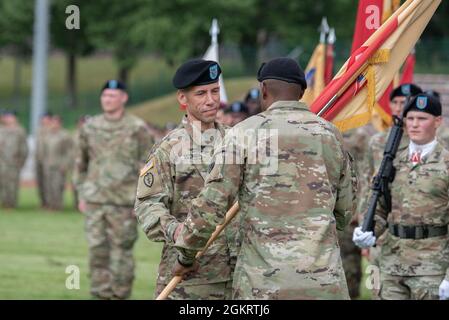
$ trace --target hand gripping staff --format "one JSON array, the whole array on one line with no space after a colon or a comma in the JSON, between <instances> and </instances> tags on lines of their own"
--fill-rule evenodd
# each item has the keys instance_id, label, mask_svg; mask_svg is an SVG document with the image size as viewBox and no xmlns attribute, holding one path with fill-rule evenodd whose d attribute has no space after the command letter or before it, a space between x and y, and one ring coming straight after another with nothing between
<instances>
[{"instance_id":1,"label":"hand gripping staff","mask_svg":"<svg viewBox=\"0 0 449 320\"><path fill-rule=\"evenodd\" d=\"M232 220L237 214L239 210L239 205L236 201L233 206L230 208L226 214L224 223L218 226L214 232L211 236L203 250L198 252L195 259L198 259L205 253L208 248L216 239L225 228ZM163 290L155 300L165 300L169 295L176 287L182 280L182 276L175 276Z\"/></svg>"}]
</instances>

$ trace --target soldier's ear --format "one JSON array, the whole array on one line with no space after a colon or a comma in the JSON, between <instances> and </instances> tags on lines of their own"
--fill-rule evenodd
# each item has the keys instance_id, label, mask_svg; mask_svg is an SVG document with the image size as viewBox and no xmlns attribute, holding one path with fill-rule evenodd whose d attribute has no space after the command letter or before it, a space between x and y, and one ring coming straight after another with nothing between
<instances>
[{"instance_id":1,"label":"soldier's ear","mask_svg":"<svg viewBox=\"0 0 449 320\"><path fill-rule=\"evenodd\" d=\"M129 98L128 94L125 92L123 92L122 95L122 103L125 104L126 104Z\"/></svg>"},{"instance_id":2,"label":"soldier's ear","mask_svg":"<svg viewBox=\"0 0 449 320\"><path fill-rule=\"evenodd\" d=\"M186 91L184 90L178 90L177 93L177 99L180 105L187 105L188 100L187 98Z\"/></svg>"},{"instance_id":3,"label":"soldier's ear","mask_svg":"<svg viewBox=\"0 0 449 320\"><path fill-rule=\"evenodd\" d=\"M441 126L442 122L442 118L443 117L439 116L435 118L435 128L439 128Z\"/></svg>"},{"instance_id":4,"label":"soldier's ear","mask_svg":"<svg viewBox=\"0 0 449 320\"><path fill-rule=\"evenodd\" d=\"M261 82L260 85L261 96L263 100L266 100L268 95L268 91L267 86L265 82Z\"/></svg>"}]
</instances>

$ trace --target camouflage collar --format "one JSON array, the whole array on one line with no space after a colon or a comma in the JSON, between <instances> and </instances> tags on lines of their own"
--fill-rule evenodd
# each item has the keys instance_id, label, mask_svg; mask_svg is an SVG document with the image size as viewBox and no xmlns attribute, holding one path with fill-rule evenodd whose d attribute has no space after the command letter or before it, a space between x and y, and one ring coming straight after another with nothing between
<instances>
[{"instance_id":1,"label":"camouflage collar","mask_svg":"<svg viewBox=\"0 0 449 320\"><path fill-rule=\"evenodd\" d=\"M441 154L443 150L443 147L438 141L434 149L428 156L423 158L421 164L438 163L441 159ZM413 167L417 166L416 165L412 165L409 158L409 154L408 147L406 149L402 150L399 159L401 163L411 164L409 165Z\"/></svg>"},{"instance_id":2,"label":"camouflage collar","mask_svg":"<svg viewBox=\"0 0 449 320\"><path fill-rule=\"evenodd\" d=\"M440 161L441 159L441 154L443 150L443 147L438 141L432 152L429 153L428 157L426 157L423 159L423 163L436 163Z\"/></svg>"},{"instance_id":3,"label":"camouflage collar","mask_svg":"<svg viewBox=\"0 0 449 320\"><path fill-rule=\"evenodd\" d=\"M286 109L296 109L301 110L310 111L309 107L304 102L300 101L277 101L270 105L267 110Z\"/></svg>"},{"instance_id":4,"label":"camouflage collar","mask_svg":"<svg viewBox=\"0 0 449 320\"><path fill-rule=\"evenodd\" d=\"M116 130L126 125L128 116L127 112L125 111L120 119L114 120L107 119L105 115L103 113L102 116L102 120L100 125L101 129L108 130Z\"/></svg>"},{"instance_id":5,"label":"camouflage collar","mask_svg":"<svg viewBox=\"0 0 449 320\"><path fill-rule=\"evenodd\" d=\"M196 134L194 136L194 129L187 117L187 115L185 115L182 119L180 125L177 127L180 129L185 129L189 135L192 141L197 145L206 145L209 143L203 143L205 142L209 139L215 139L214 137L214 133L208 132L207 131L204 133L200 135ZM225 134L225 130L224 126L216 122L214 124L216 129L220 132L222 138ZM198 137L201 137L201 141L198 141Z\"/></svg>"}]
</instances>

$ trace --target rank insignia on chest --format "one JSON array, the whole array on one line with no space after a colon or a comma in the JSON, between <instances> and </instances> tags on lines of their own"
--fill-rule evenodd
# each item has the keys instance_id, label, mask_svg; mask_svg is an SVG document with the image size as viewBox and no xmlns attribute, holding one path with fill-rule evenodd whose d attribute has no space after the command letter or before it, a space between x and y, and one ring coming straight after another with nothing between
<instances>
[{"instance_id":1,"label":"rank insignia on chest","mask_svg":"<svg viewBox=\"0 0 449 320\"><path fill-rule=\"evenodd\" d=\"M154 159L150 159L152 160L148 161L146 165L141 169L140 174L141 178L143 176L150 170L154 167Z\"/></svg>"}]
</instances>

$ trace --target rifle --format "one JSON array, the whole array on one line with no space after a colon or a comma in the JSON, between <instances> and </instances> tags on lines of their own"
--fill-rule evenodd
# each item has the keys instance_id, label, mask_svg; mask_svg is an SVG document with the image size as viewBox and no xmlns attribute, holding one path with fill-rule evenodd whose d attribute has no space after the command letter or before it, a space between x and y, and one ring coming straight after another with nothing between
<instances>
[{"instance_id":1,"label":"rifle","mask_svg":"<svg viewBox=\"0 0 449 320\"><path fill-rule=\"evenodd\" d=\"M385 207L387 214L391 212L391 196L389 184L394 181L396 170L393 164L403 133L403 114L401 117L393 116L393 126L388 137L387 143L384 150L382 162L378 172L373 179L371 188L373 191L369 201L368 210L365 216L362 227L362 232L370 231L374 232L375 223L374 218L378 201L383 196L385 203ZM408 98L406 104L408 106Z\"/></svg>"}]
</instances>

